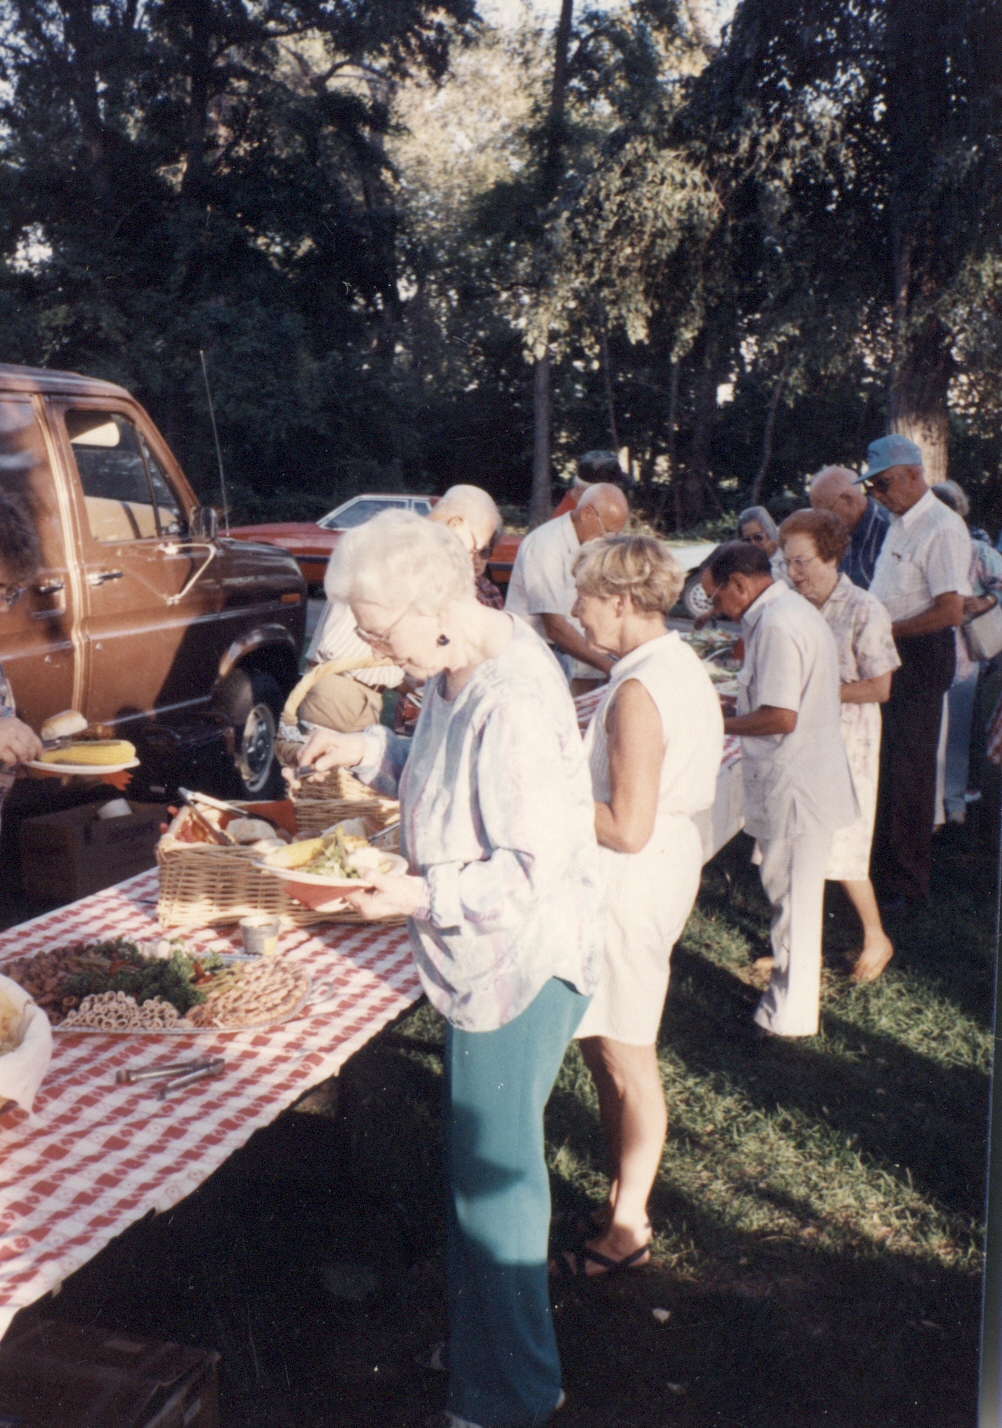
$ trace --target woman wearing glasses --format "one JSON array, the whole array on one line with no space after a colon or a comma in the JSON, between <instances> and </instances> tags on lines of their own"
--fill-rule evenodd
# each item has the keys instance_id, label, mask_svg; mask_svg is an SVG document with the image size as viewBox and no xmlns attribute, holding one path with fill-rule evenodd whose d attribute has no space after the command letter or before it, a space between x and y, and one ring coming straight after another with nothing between
<instances>
[{"instance_id":1,"label":"woman wearing glasses","mask_svg":"<svg viewBox=\"0 0 1002 1428\"><path fill-rule=\"evenodd\" d=\"M880 704L889 699L892 673L900 664L886 607L837 569L849 545L849 534L836 516L827 511L801 510L785 518L778 531L789 583L821 612L833 633L838 651L841 686L841 732L862 816L855 823L834 831L826 877L840 882L861 919L864 945L851 974L856 982L876 980L893 954L893 945L884 930L868 870L875 818L881 732Z\"/></svg>"},{"instance_id":2,"label":"woman wearing glasses","mask_svg":"<svg viewBox=\"0 0 1002 1428\"><path fill-rule=\"evenodd\" d=\"M22 503L16 496L0 490L0 610L7 611L22 598L40 563L40 549L35 525ZM16 717L13 694L0 666L0 808L14 778L17 766L41 756L43 746L34 731Z\"/></svg>"},{"instance_id":3,"label":"woman wearing glasses","mask_svg":"<svg viewBox=\"0 0 1002 1428\"><path fill-rule=\"evenodd\" d=\"M316 729L304 747L299 767L350 767L364 783L401 799L401 844L412 874L373 878L375 890L348 895L366 917L406 914L423 989L447 1021L443 1121L447 1180L449 1425L541 1426L563 1398L548 1296L549 1183L543 1152L543 1110L566 1048L590 999L598 956L599 875L590 777L565 678L544 643L520 619L477 603L469 551L453 530L408 513L385 513L344 535L332 558L330 586L354 611L360 637L425 684L421 711L412 740L401 738L380 725L350 736ZM292 885L294 895L317 905L310 890Z\"/></svg>"}]
</instances>

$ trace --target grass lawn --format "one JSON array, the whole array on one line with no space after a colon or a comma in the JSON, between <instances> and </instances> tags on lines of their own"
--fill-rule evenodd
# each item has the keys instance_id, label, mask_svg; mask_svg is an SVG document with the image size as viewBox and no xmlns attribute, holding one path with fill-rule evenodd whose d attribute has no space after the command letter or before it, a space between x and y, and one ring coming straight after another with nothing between
<instances>
[{"instance_id":1,"label":"grass lawn","mask_svg":"<svg viewBox=\"0 0 1002 1428\"><path fill-rule=\"evenodd\" d=\"M838 888L829 888L821 1036L755 1048L731 1035L757 997L753 960L767 948L767 911L753 871L740 874L726 902L712 873L676 953L659 1045L671 1127L650 1211L658 1234L651 1268L558 1292L555 1302L568 1402L554 1423L572 1428L972 1428L975 1417L991 1008L993 870L972 839L938 851L931 904L889 925L899 952L879 983L854 989L843 972L855 929ZM443 1225L438 1135L441 1021L426 1006L350 1062L339 1080L336 1113L283 1115L174 1212L136 1225L38 1307L44 1314L218 1348L222 1352L222 1428L408 1428L444 1401L441 1378L414 1367L413 1355L443 1336ZM606 1184L592 1083L572 1045L548 1107L548 1148L556 1208L600 1203Z\"/></svg>"}]
</instances>

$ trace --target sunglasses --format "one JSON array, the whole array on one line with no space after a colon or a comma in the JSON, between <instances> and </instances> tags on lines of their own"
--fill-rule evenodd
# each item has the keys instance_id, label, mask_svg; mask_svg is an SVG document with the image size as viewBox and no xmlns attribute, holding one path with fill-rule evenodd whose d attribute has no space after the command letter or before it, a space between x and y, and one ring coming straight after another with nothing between
<instances>
[{"instance_id":1,"label":"sunglasses","mask_svg":"<svg viewBox=\"0 0 1002 1428\"><path fill-rule=\"evenodd\" d=\"M886 493L895 478L878 475L864 480L862 484L865 491L880 494Z\"/></svg>"}]
</instances>

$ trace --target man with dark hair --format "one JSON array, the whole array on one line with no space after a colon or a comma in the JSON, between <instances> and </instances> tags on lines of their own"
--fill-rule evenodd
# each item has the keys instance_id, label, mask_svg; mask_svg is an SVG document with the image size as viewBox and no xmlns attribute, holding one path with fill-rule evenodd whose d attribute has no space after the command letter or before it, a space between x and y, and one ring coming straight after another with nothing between
<instances>
[{"instance_id":1,"label":"man with dark hair","mask_svg":"<svg viewBox=\"0 0 1002 1428\"><path fill-rule=\"evenodd\" d=\"M816 1034L819 1022L822 914L825 873L833 830L854 821L858 813L840 729L840 689L837 649L828 625L816 609L782 582L774 582L765 550L748 542L732 541L717 548L704 567L700 580L716 614L741 622L745 652L737 714L724 720L725 733L741 736L746 831L756 838L756 859L772 910L771 938L773 958L772 979L754 1014L754 1021L764 1034L799 1036Z\"/></svg>"},{"instance_id":2,"label":"man with dark hair","mask_svg":"<svg viewBox=\"0 0 1002 1428\"><path fill-rule=\"evenodd\" d=\"M21 499L0 489L0 610L7 611L23 597L40 564L40 548L36 526ZM14 696L0 666L0 808L14 778L14 771L17 766L40 756L42 752L41 741L32 729L16 717Z\"/></svg>"}]
</instances>

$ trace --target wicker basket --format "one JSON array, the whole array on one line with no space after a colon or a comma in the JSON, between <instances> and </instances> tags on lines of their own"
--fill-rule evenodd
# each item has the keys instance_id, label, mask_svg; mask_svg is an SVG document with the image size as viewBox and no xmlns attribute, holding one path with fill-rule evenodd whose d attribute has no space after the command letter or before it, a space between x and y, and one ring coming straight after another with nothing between
<instances>
[{"instance_id":1,"label":"wicker basket","mask_svg":"<svg viewBox=\"0 0 1002 1428\"><path fill-rule=\"evenodd\" d=\"M324 775L306 780L293 795L297 825L300 832L315 835L344 819L361 816L370 827L370 834L399 820L399 802L374 793L344 769L335 769Z\"/></svg>"},{"instance_id":2,"label":"wicker basket","mask_svg":"<svg viewBox=\"0 0 1002 1428\"><path fill-rule=\"evenodd\" d=\"M331 919L331 915L316 912L301 905L288 896L281 881L257 867L262 854L250 847L223 847L207 844L180 843L169 834L161 838L156 850L159 877L158 920L165 929L183 926L206 926L236 922L252 913L263 912L282 918L287 924L314 925Z\"/></svg>"}]
</instances>

